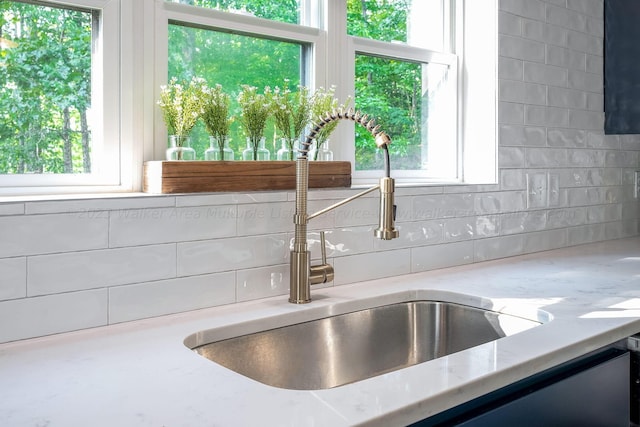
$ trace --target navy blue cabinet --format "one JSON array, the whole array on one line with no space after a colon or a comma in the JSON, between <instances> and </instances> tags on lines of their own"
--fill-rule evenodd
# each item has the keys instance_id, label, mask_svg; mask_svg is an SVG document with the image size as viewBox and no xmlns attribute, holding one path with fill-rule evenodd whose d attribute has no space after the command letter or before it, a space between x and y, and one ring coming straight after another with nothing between
<instances>
[{"instance_id":1,"label":"navy blue cabinet","mask_svg":"<svg viewBox=\"0 0 640 427\"><path fill-rule=\"evenodd\" d=\"M422 427L433 426L487 427L504 426L533 427L561 427L565 426L598 427L628 427L630 423L630 356L628 352L615 349L611 349L585 359L571 363L535 376L413 425Z\"/></svg>"}]
</instances>

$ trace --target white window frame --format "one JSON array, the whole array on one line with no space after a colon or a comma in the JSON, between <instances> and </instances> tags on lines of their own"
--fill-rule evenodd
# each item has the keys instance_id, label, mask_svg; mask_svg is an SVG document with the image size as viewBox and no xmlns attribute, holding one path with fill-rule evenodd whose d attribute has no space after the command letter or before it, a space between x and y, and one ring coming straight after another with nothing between
<instances>
[{"instance_id":1,"label":"white window frame","mask_svg":"<svg viewBox=\"0 0 640 427\"><path fill-rule=\"evenodd\" d=\"M96 192L131 191L134 185L133 178L132 147L126 142L131 140L123 137L120 119L122 100L120 96L121 78L122 72L120 43L127 35L121 23L121 18L128 15L121 9L121 0L46 0L42 5L76 7L84 9L99 10L101 18L97 32L99 36L92 41L92 113L100 118L92 122L92 172L88 174L28 174L0 175L0 195Z\"/></svg>"},{"instance_id":2,"label":"white window frame","mask_svg":"<svg viewBox=\"0 0 640 427\"><path fill-rule=\"evenodd\" d=\"M419 62L429 62L447 65L457 77L456 93L457 103L457 170L447 177L435 177L414 171L391 170L399 185L496 184L498 175L498 141L497 122L498 100L498 52L498 0L447 0L444 9L448 19L444 26L446 53L348 36L345 0L300 0L303 10L302 25L282 23L270 20L207 9L195 8L162 0L155 0L157 6L155 79L154 100L159 98L159 86L167 81L167 30L169 21L190 22L212 28L226 29L250 36L267 37L286 41L312 44L313 56L309 69L310 81L304 82L312 88L336 86L336 97L343 101L355 95L355 54L360 53ZM352 161L353 186L370 185L378 181L379 171L356 171L354 124L345 120L333 131L331 148L338 159ZM155 143L153 159L163 159L166 146L166 132L160 111L156 108L154 117Z\"/></svg>"},{"instance_id":3,"label":"white window frame","mask_svg":"<svg viewBox=\"0 0 640 427\"><path fill-rule=\"evenodd\" d=\"M326 66L326 32L320 29L308 26L286 23L239 14L218 11L214 9L196 8L187 5L159 0L156 16L156 42L155 46L156 58L156 70L155 79L158 83L155 90L155 100L160 98L160 86L167 83L168 67L168 27L171 22L193 25L215 31L230 31L237 34L262 38L268 38L281 41L309 45L311 50L310 54L307 60L308 81L302 84L313 86L319 81L325 80ZM167 146L167 133L160 109L156 107L155 122L155 134L154 159L164 159ZM309 15L306 19L312 19Z\"/></svg>"}]
</instances>

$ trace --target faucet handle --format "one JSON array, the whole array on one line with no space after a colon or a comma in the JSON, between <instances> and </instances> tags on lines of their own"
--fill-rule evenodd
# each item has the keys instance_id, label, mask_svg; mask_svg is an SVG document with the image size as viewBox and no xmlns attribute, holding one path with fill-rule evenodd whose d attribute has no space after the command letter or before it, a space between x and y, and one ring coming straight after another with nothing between
<instances>
[{"instance_id":1,"label":"faucet handle","mask_svg":"<svg viewBox=\"0 0 640 427\"><path fill-rule=\"evenodd\" d=\"M321 231L320 234L321 249L322 263L318 265L311 265L310 270L309 280L311 285L320 284L329 282L333 281L334 275L334 270L332 265L327 263L326 248L325 231Z\"/></svg>"}]
</instances>

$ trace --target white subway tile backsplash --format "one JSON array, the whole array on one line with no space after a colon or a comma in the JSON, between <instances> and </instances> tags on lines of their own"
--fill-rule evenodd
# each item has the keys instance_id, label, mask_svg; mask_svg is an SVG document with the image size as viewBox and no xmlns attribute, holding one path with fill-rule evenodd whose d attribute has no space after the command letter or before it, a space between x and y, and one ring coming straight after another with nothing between
<instances>
[{"instance_id":1,"label":"white subway tile backsplash","mask_svg":"<svg viewBox=\"0 0 640 427\"><path fill-rule=\"evenodd\" d=\"M583 207L577 208L567 208L552 210L547 213L547 228L552 229L558 229L587 224L587 209Z\"/></svg>"},{"instance_id":2,"label":"white subway tile backsplash","mask_svg":"<svg viewBox=\"0 0 640 427\"><path fill-rule=\"evenodd\" d=\"M631 168L636 168L640 165L639 160L639 156L638 152L634 151L607 151L605 158L605 166L608 167Z\"/></svg>"},{"instance_id":3,"label":"white subway tile backsplash","mask_svg":"<svg viewBox=\"0 0 640 427\"><path fill-rule=\"evenodd\" d=\"M334 261L335 275L335 285L339 285L344 284L379 278L396 276L411 273L411 253L409 249L380 252L375 252L367 254L336 258Z\"/></svg>"},{"instance_id":4,"label":"white subway tile backsplash","mask_svg":"<svg viewBox=\"0 0 640 427\"><path fill-rule=\"evenodd\" d=\"M427 219L448 218L474 215L476 213L474 205L475 201L474 195L470 194L449 194L445 195L435 195L417 196L412 199L412 211L416 220Z\"/></svg>"},{"instance_id":5,"label":"white subway tile backsplash","mask_svg":"<svg viewBox=\"0 0 640 427\"><path fill-rule=\"evenodd\" d=\"M513 235L508 236L476 240L474 242L474 259L476 262L508 257L522 254L524 242L522 235Z\"/></svg>"},{"instance_id":6,"label":"white subway tile backsplash","mask_svg":"<svg viewBox=\"0 0 640 427\"><path fill-rule=\"evenodd\" d=\"M548 105L556 107L579 109L586 109L587 105L587 96L585 92L572 89L555 88L548 92Z\"/></svg>"},{"instance_id":7,"label":"white subway tile backsplash","mask_svg":"<svg viewBox=\"0 0 640 427\"><path fill-rule=\"evenodd\" d=\"M499 26L498 30L500 34L506 34L510 35L519 36L522 34L522 19L515 15L508 13L500 11L499 16L498 24Z\"/></svg>"},{"instance_id":8,"label":"white subway tile backsplash","mask_svg":"<svg viewBox=\"0 0 640 427\"><path fill-rule=\"evenodd\" d=\"M499 157L498 161L500 166L503 168L520 168L524 167L524 156L525 152L523 147L518 147L500 146L498 152ZM502 140L500 144L502 145Z\"/></svg>"},{"instance_id":9,"label":"white subway tile backsplash","mask_svg":"<svg viewBox=\"0 0 640 427\"><path fill-rule=\"evenodd\" d=\"M516 15L538 20L543 22L545 19L545 5L542 1L536 0L500 0L499 6L500 10L511 13Z\"/></svg>"},{"instance_id":10,"label":"white subway tile backsplash","mask_svg":"<svg viewBox=\"0 0 640 427\"><path fill-rule=\"evenodd\" d=\"M364 197L335 209L335 227L342 227L376 224L378 223L378 215L380 207L377 198L369 197ZM322 208L327 206L326 202L320 204L318 209Z\"/></svg>"},{"instance_id":11,"label":"white subway tile backsplash","mask_svg":"<svg viewBox=\"0 0 640 427\"><path fill-rule=\"evenodd\" d=\"M111 211L109 218L109 241L111 247L131 246L174 242L234 236L236 231L237 206L226 206L198 206L178 208L166 208Z\"/></svg>"},{"instance_id":12,"label":"white subway tile backsplash","mask_svg":"<svg viewBox=\"0 0 640 427\"><path fill-rule=\"evenodd\" d=\"M595 148L605 148L613 150L618 150L621 146L621 138L617 135L604 135L602 131L590 131L588 141L587 139L588 146Z\"/></svg>"},{"instance_id":13,"label":"white subway tile backsplash","mask_svg":"<svg viewBox=\"0 0 640 427\"><path fill-rule=\"evenodd\" d=\"M603 75L590 73L577 70L568 70L568 87L586 92L603 93Z\"/></svg>"},{"instance_id":14,"label":"white subway tile backsplash","mask_svg":"<svg viewBox=\"0 0 640 427\"><path fill-rule=\"evenodd\" d=\"M127 197L108 195L104 195L103 197L94 199L64 200L55 200L27 202L25 205L25 213L30 214L61 213L100 214L107 215L107 211L114 211L128 209L158 208L175 206L176 201L175 197L165 196Z\"/></svg>"},{"instance_id":15,"label":"white subway tile backsplash","mask_svg":"<svg viewBox=\"0 0 640 427\"><path fill-rule=\"evenodd\" d=\"M586 68L586 54L582 52L577 52L573 50L562 47L550 45L546 45L546 64L567 68L569 70L580 70L584 71Z\"/></svg>"},{"instance_id":16,"label":"white subway tile backsplash","mask_svg":"<svg viewBox=\"0 0 640 427\"><path fill-rule=\"evenodd\" d=\"M279 295L288 295L290 278L289 264L252 269L241 270L236 273L236 294L238 302L251 300Z\"/></svg>"},{"instance_id":17,"label":"white subway tile backsplash","mask_svg":"<svg viewBox=\"0 0 640 427\"><path fill-rule=\"evenodd\" d=\"M603 18L603 4L602 0L566 0L566 5L568 9L572 10L597 18ZM562 0L563 4L565 0Z\"/></svg>"},{"instance_id":18,"label":"white subway tile backsplash","mask_svg":"<svg viewBox=\"0 0 640 427\"><path fill-rule=\"evenodd\" d=\"M117 249L73 252L69 253L37 256L29 257L27 265L28 278L27 287L29 296L59 293L148 281L170 278L176 276L176 245L172 244L156 245Z\"/></svg>"},{"instance_id":19,"label":"white subway tile backsplash","mask_svg":"<svg viewBox=\"0 0 640 427\"><path fill-rule=\"evenodd\" d=\"M291 199L290 196L291 192L283 191L270 191L266 192L234 193L199 194L195 193L191 194L182 195L176 198L176 207L207 206L212 206L236 204L266 203L271 202L283 202Z\"/></svg>"},{"instance_id":20,"label":"white subway tile backsplash","mask_svg":"<svg viewBox=\"0 0 640 427\"><path fill-rule=\"evenodd\" d=\"M415 248L411 250L411 256L412 262L411 264L412 272L418 272L467 264L472 263L474 254L473 249L474 246L473 241L462 241L464 242L449 243L436 246L428 246Z\"/></svg>"},{"instance_id":21,"label":"white subway tile backsplash","mask_svg":"<svg viewBox=\"0 0 640 427\"><path fill-rule=\"evenodd\" d=\"M198 241L178 243L177 250L177 276L187 276L243 269L284 263L288 261L290 249L290 236L286 234L275 234L271 235Z\"/></svg>"},{"instance_id":22,"label":"white subway tile backsplash","mask_svg":"<svg viewBox=\"0 0 640 427\"><path fill-rule=\"evenodd\" d=\"M526 196L525 191L504 191L502 192L484 193L476 194L474 198L474 213L478 215L483 215L504 212L512 212L521 211L526 208Z\"/></svg>"},{"instance_id":23,"label":"white subway tile backsplash","mask_svg":"<svg viewBox=\"0 0 640 427\"><path fill-rule=\"evenodd\" d=\"M447 220L444 224L444 238L445 242L452 242L464 240L469 240L475 238L476 221L476 217L469 217L465 218L459 218Z\"/></svg>"},{"instance_id":24,"label":"white subway tile backsplash","mask_svg":"<svg viewBox=\"0 0 640 427\"><path fill-rule=\"evenodd\" d=\"M12 257L17 256L103 248L108 247L108 222L106 218L89 216L83 213L75 214L24 215L0 217L0 233L2 240L0 247L0 257Z\"/></svg>"},{"instance_id":25,"label":"white subway tile backsplash","mask_svg":"<svg viewBox=\"0 0 640 427\"><path fill-rule=\"evenodd\" d=\"M549 129L547 133L548 139L548 145L552 147L565 147L578 148L586 146L588 133L584 130L574 129ZM567 125L568 123L568 110L561 109L559 110L567 112Z\"/></svg>"},{"instance_id":26,"label":"white subway tile backsplash","mask_svg":"<svg viewBox=\"0 0 640 427\"><path fill-rule=\"evenodd\" d=\"M575 31L568 31L567 36L567 47L574 50L594 55L603 55L603 41L602 37L594 37L584 33Z\"/></svg>"},{"instance_id":27,"label":"white subway tile backsplash","mask_svg":"<svg viewBox=\"0 0 640 427\"><path fill-rule=\"evenodd\" d=\"M499 136L501 145L512 146L541 146L545 145L546 139L546 132L544 128L538 127L511 125L504 124L499 126Z\"/></svg>"},{"instance_id":28,"label":"white subway tile backsplash","mask_svg":"<svg viewBox=\"0 0 640 427\"><path fill-rule=\"evenodd\" d=\"M567 69L560 67L538 63L526 62L524 64L524 81L527 82L539 83L552 86L566 87L568 84L568 73Z\"/></svg>"},{"instance_id":29,"label":"white subway tile backsplash","mask_svg":"<svg viewBox=\"0 0 640 427\"><path fill-rule=\"evenodd\" d=\"M512 103L500 102L498 107L499 111L500 123L523 124L524 122L524 106L521 104Z\"/></svg>"},{"instance_id":30,"label":"white subway tile backsplash","mask_svg":"<svg viewBox=\"0 0 640 427\"><path fill-rule=\"evenodd\" d=\"M567 235L566 230L550 230L544 231L524 234L524 253L529 253L560 248L567 245Z\"/></svg>"},{"instance_id":31,"label":"white subway tile backsplash","mask_svg":"<svg viewBox=\"0 0 640 427\"><path fill-rule=\"evenodd\" d=\"M554 25L550 25L546 23L539 21L525 19L523 20L522 31L524 37L549 44L562 46L566 45L567 35L567 30L561 27Z\"/></svg>"},{"instance_id":32,"label":"white subway tile backsplash","mask_svg":"<svg viewBox=\"0 0 640 427\"><path fill-rule=\"evenodd\" d=\"M327 256L332 256L336 257L368 252L372 251L374 245L373 226L366 226L364 227L348 227L331 230L325 234L327 249ZM321 251L320 233L309 233L308 240L310 249L319 259Z\"/></svg>"},{"instance_id":33,"label":"white subway tile backsplash","mask_svg":"<svg viewBox=\"0 0 640 427\"><path fill-rule=\"evenodd\" d=\"M581 206L605 203L605 192L600 188L573 188L567 190L567 194L568 202L569 206Z\"/></svg>"},{"instance_id":34,"label":"white subway tile backsplash","mask_svg":"<svg viewBox=\"0 0 640 427\"><path fill-rule=\"evenodd\" d=\"M604 110L604 95L596 93L587 93L587 109L591 111L595 111L600 112Z\"/></svg>"},{"instance_id":35,"label":"white subway tile backsplash","mask_svg":"<svg viewBox=\"0 0 640 427\"><path fill-rule=\"evenodd\" d=\"M519 212L502 215L500 220L501 228L501 234L504 235L521 233L544 230L546 227L547 215L546 211L541 210L539 211Z\"/></svg>"},{"instance_id":36,"label":"white subway tile backsplash","mask_svg":"<svg viewBox=\"0 0 640 427\"><path fill-rule=\"evenodd\" d=\"M582 149L580 150L572 150L568 152L568 156L567 161L569 166L578 167L603 167L605 160L605 152L598 150Z\"/></svg>"},{"instance_id":37,"label":"white subway tile backsplash","mask_svg":"<svg viewBox=\"0 0 640 427\"><path fill-rule=\"evenodd\" d=\"M109 289L109 324L175 313L226 304L235 302L235 273L230 272L226 273L205 275L114 287Z\"/></svg>"},{"instance_id":38,"label":"white subway tile backsplash","mask_svg":"<svg viewBox=\"0 0 640 427\"><path fill-rule=\"evenodd\" d=\"M572 228L568 228L568 245L576 245L589 243L594 242L601 241L605 239L605 229L603 224L593 224L589 225L585 225Z\"/></svg>"},{"instance_id":39,"label":"white subway tile backsplash","mask_svg":"<svg viewBox=\"0 0 640 427\"><path fill-rule=\"evenodd\" d=\"M525 107L525 123L528 125L543 126L552 128L555 127L567 127L569 123L569 110L565 108L538 106L528 106ZM549 139L549 134L555 129L548 129L547 133Z\"/></svg>"},{"instance_id":40,"label":"white subway tile backsplash","mask_svg":"<svg viewBox=\"0 0 640 427\"><path fill-rule=\"evenodd\" d=\"M479 238L494 237L499 235L500 225L500 215L483 215L476 217L476 236Z\"/></svg>"},{"instance_id":41,"label":"white subway tile backsplash","mask_svg":"<svg viewBox=\"0 0 640 427\"><path fill-rule=\"evenodd\" d=\"M499 85L499 92L498 96L500 101L531 104L538 105L545 105L547 89L544 85L512 80L500 80Z\"/></svg>"},{"instance_id":42,"label":"white subway tile backsplash","mask_svg":"<svg viewBox=\"0 0 640 427\"><path fill-rule=\"evenodd\" d=\"M247 204L238 206L237 223L237 233L239 236L263 234L292 231L293 229L293 218L296 205L292 202L285 202L283 203Z\"/></svg>"},{"instance_id":43,"label":"white subway tile backsplash","mask_svg":"<svg viewBox=\"0 0 640 427\"><path fill-rule=\"evenodd\" d=\"M567 162L567 150L563 149L547 148L527 148L526 150L525 163L526 167L532 168L555 167L559 167L566 166Z\"/></svg>"},{"instance_id":44,"label":"white subway tile backsplash","mask_svg":"<svg viewBox=\"0 0 640 427\"><path fill-rule=\"evenodd\" d=\"M622 219L622 204L608 204L610 205L605 205L589 206L587 209L587 222L592 223L607 222L618 221Z\"/></svg>"},{"instance_id":45,"label":"white subway tile backsplash","mask_svg":"<svg viewBox=\"0 0 640 427\"><path fill-rule=\"evenodd\" d=\"M526 189L525 171L518 169L500 169L500 188L503 190L522 190Z\"/></svg>"},{"instance_id":46,"label":"white subway tile backsplash","mask_svg":"<svg viewBox=\"0 0 640 427\"><path fill-rule=\"evenodd\" d=\"M16 215L20 215L25 213L25 205L22 203L0 203L0 216Z\"/></svg>"},{"instance_id":47,"label":"white subway tile backsplash","mask_svg":"<svg viewBox=\"0 0 640 427\"><path fill-rule=\"evenodd\" d=\"M515 59L511 58L501 57L499 58L498 69L499 76L501 79L516 80L523 80L523 70L524 64L522 60Z\"/></svg>"},{"instance_id":48,"label":"white subway tile backsplash","mask_svg":"<svg viewBox=\"0 0 640 427\"><path fill-rule=\"evenodd\" d=\"M619 138L622 150L632 151L636 151L640 150L640 135L620 135Z\"/></svg>"},{"instance_id":49,"label":"white subway tile backsplash","mask_svg":"<svg viewBox=\"0 0 640 427\"><path fill-rule=\"evenodd\" d=\"M0 342L5 342L46 335L107 325L107 309L108 301L106 288L88 291L65 293L39 297L19 299L0 302Z\"/></svg>"},{"instance_id":50,"label":"white subway tile backsplash","mask_svg":"<svg viewBox=\"0 0 640 427\"><path fill-rule=\"evenodd\" d=\"M586 55L586 72L596 74L602 75L604 68L604 58L601 56L590 55ZM599 88L598 93L603 89Z\"/></svg>"},{"instance_id":51,"label":"white subway tile backsplash","mask_svg":"<svg viewBox=\"0 0 640 427\"><path fill-rule=\"evenodd\" d=\"M580 13L561 7L557 7L549 4L546 8L546 21L554 25L578 31L585 32L587 24L587 17Z\"/></svg>"},{"instance_id":52,"label":"white subway tile backsplash","mask_svg":"<svg viewBox=\"0 0 640 427\"><path fill-rule=\"evenodd\" d=\"M26 261L26 257L18 257L16 258L10 258L0 259L0 301L9 299L24 298L26 295L26 278L27 274Z\"/></svg>"}]
</instances>

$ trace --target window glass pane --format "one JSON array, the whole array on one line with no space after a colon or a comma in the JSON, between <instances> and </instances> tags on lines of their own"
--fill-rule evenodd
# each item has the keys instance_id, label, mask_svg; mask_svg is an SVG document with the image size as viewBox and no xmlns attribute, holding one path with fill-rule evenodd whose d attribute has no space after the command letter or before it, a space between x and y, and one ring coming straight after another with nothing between
<instances>
[{"instance_id":1,"label":"window glass pane","mask_svg":"<svg viewBox=\"0 0 640 427\"><path fill-rule=\"evenodd\" d=\"M277 1L269 0L165 0L171 2L185 4L199 7L216 9L218 10L254 16L277 21L296 24L300 23L300 0L281 0Z\"/></svg>"},{"instance_id":2,"label":"window glass pane","mask_svg":"<svg viewBox=\"0 0 640 427\"><path fill-rule=\"evenodd\" d=\"M295 91L298 85L302 84L301 67L305 47L301 44L271 40L173 24L169 28L169 79L175 77L180 81L188 81L194 76L204 78L209 86L220 84L224 92L231 95L231 114L236 117L231 126L230 135L232 148L236 159L241 159L241 154L246 146L246 140L240 125L237 97L243 85L255 86L261 94L265 87L283 87L286 79L290 90ZM191 141L198 159L203 159L203 153L209 146L209 136L200 122L191 133ZM274 123L268 123L266 133L266 148L270 150L273 160L279 147L274 139Z\"/></svg>"},{"instance_id":3,"label":"window glass pane","mask_svg":"<svg viewBox=\"0 0 640 427\"><path fill-rule=\"evenodd\" d=\"M438 64L424 64L360 55L356 55L356 108L375 118L392 140L390 148L392 168L398 170L427 170L430 176L443 176L455 173L457 158L457 147L455 139L456 121L456 113L454 85L449 80L449 67ZM383 159L370 134L360 126L356 126L356 170L382 169Z\"/></svg>"},{"instance_id":4,"label":"window glass pane","mask_svg":"<svg viewBox=\"0 0 640 427\"><path fill-rule=\"evenodd\" d=\"M443 50L444 42L444 0L347 0L347 30L349 35L383 41L405 43L409 45L439 51Z\"/></svg>"},{"instance_id":5,"label":"window glass pane","mask_svg":"<svg viewBox=\"0 0 640 427\"><path fill-rule=\"evenodd\" d=\"M0 174L78 174L91 172L91 129L90 125L91 83L92 13L62 8L10 1L1 1L0 9Z\"/></svg>"}]
</instances>

